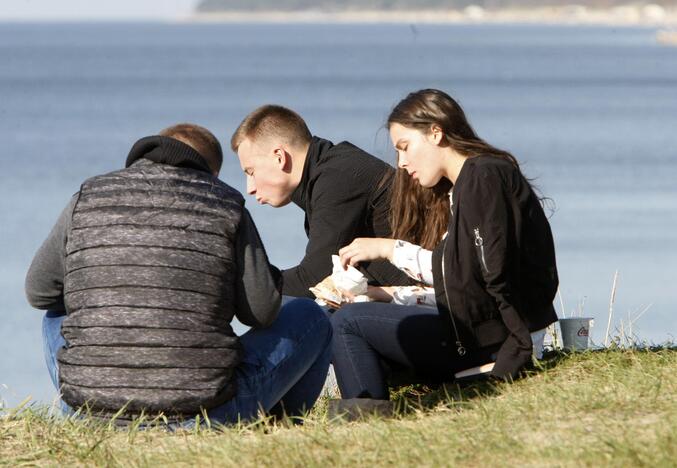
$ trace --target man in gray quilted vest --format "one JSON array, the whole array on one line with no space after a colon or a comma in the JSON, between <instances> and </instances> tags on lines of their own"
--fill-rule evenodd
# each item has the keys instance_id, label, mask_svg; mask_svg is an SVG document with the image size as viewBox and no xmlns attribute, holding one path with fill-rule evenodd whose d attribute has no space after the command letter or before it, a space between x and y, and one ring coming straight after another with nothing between
<instances>
[{"instance_id":1,"label":"man in gray quilted vest","mask_svg":"<svg viewBox=\"0 0 677 468\"><path fill-rule=\"evenodd\" d=\"M255 418L260 410L296 416L312 407L324 383L330 359L331 326L322 310L309 299L297 299L280 307L281 274L269 264L263 245L240 193L217 178L223 160L220 142L207 130L194 124L180 124L134 143L123 169L86 180L70 201L32 262L26 278L26 294L31 306L47 311L42 324L48 370L67 412L80 407L98 416L109 417L120 412L122 419L161 415L173 421L192 422L197 414L206 414L213 423L228 423ZM237 337L230 324L234 317L252 329Z\"/></svg>"}]
</instances>

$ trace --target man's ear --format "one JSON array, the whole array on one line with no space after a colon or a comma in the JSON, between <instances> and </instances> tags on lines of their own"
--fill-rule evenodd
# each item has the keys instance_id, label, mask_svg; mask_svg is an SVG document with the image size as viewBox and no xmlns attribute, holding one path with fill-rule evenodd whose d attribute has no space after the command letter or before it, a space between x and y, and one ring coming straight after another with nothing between
<instances>
[{"instance_id":1,"label":"man's ear","mask_svg":"<svg viewBox=\"0 0 677 468\"><path fill-rule=\"evenodd\" d=\"M278 167L284 172L291 172L292 160L291 156L284 148L276 148L273 152L275 158L275 162Z\"/></svg>"}]
</instances>

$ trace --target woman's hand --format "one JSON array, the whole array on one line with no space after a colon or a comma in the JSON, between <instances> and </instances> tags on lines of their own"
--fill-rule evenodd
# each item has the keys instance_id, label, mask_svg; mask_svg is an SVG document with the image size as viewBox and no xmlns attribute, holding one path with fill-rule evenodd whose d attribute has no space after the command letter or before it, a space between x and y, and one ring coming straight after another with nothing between
<instances>
[{"instance_id":1,"label":"woman's hand","mask_svg":"<svg viewBox=\"0 0 677 468\"><path fill-rule=\"evenodd\" d=\"M349 265L354 266L362 261L381 260L392 260L392 257L395 241L394 239L380 238L356 238L348 245L340 249L339 252L341 263L344 269Z\"/></svg>"},{"instance_id":2,"label":"woman's hand","mask_svg":"<svg viewBox=\"0 0 677 468\"><path fill-rule=\"evenodd\" d=\"M386 302L388 303L392 301L392 295L394 291L395 287L385 287L373 286L369 285L366 295L373 301L380 302ZM347 302L353 302L355 296L348 292L344 292L343 295L347 300Z\"/></svg>"},{"instance_id":3,"label":"woman's hand","mask_svg":"<svg viewBox=\"0 0 677 468\"><path fill-rule=\"evenodd\" d=\"M366 295L374 301L381 302L391 302L393 298L392 296L394 287L390 287L368 286L368 290Z\"/></svg>"}]
</instances>

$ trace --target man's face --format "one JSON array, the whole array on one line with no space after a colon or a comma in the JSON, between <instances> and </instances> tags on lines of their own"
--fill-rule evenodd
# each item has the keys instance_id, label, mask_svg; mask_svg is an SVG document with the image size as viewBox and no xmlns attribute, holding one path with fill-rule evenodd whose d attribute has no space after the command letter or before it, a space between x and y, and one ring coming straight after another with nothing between
<instances>
[{"instance_id":1,"label":"man's face","mask_svg":"<svg viewBox=\"0 0 677 468\"><path fill-rule=\"evenodd\" d=\"M290 203L290 198L294 190L290 180L288 155L285 150L271 142L264 140L255 142L246 138L238 147L237 152L241 167L247 177L247 193L254 196L259 204L267 204L277 208Z\"/></svg>"}]
</instances>

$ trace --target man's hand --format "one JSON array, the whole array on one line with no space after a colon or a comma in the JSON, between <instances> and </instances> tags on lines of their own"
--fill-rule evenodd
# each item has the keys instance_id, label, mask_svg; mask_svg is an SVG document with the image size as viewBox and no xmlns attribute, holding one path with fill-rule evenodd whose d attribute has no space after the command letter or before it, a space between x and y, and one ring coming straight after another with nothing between
<instances>
[{"instance_id":1,"label":"man's hand","mask_svg":"<svg viewBox=\"0 0 677 468\"><path fill-rule=\"evenodd\" d=\"M341 263L344 269L349 265L354 266L362 261L383 260L392 260L392 257L395 241L394 239L380 238L356 238L348 245L340 249L339 252Z\"/></svg>"}]
</instances>

